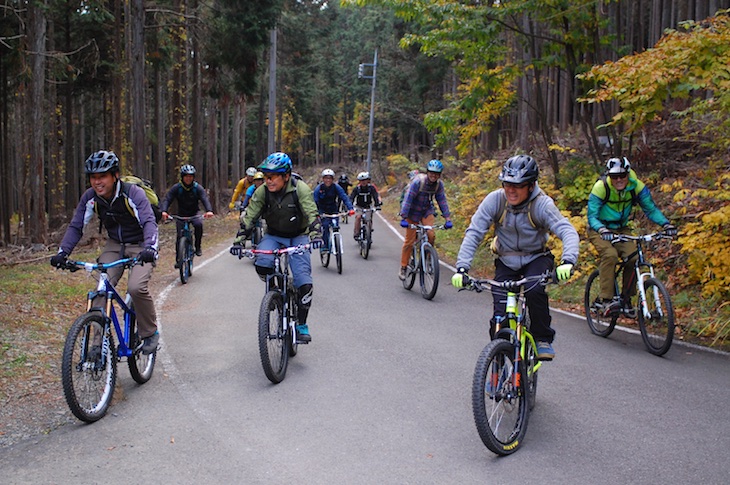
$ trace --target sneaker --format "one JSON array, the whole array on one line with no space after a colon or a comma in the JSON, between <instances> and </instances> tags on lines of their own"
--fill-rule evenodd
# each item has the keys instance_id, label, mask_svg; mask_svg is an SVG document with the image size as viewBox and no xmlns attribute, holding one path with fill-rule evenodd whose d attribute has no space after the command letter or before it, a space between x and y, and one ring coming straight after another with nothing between
<instances>
[{"instance_id":1,"label":"sneaker","mask_svg":"<svg viewBox=\"0 0 730 485\"><path fill-rule=\"evenodd\" d=\"M550 361L555 357L555 353L550 342L542 341L537 341L537 349L538 353L537 356L538 360L543 361Z\"/></svg>"},{"instance_id":2,"label":"sneaker","mask_svg":"<svg viewBox=\"0 0 730 485\"><path fill-rule=\"evenodd\" d=\"M407 267L404 266L400 268L398 276L401 281L404 281L406 278Z\"/></svg>"},{"instance_id":3,"label":"sneaker","mask_svg":"<svg viewBox=\"0 0 730 485\"><path fill-rule=\"evenodd\" d=\"M297 343L303 343L307 344L307 343L311 342L311 336L309 333L308 324L301 325L296 325Z\"/></svg>"},{"instance_id":4,"label":"sneaker","mask_svg":"<svg viewBox=\"0 0 730 485\"><path fill-rule=\"evenodd\" d=\"M175 270L180 268L180 262L178 261L176 261L174 265Z\"/></svg>"},{"instance_id":5,"label":"sneaker","mask_svg":"<svg viewBox=\"0 0 730 485\"><path fill-rule=\"evenodd\" d=\"M153 335L145 338L142 347L142 353L146 355L152 354L158 349L159 339L159 332L156 331Z\"/></svg>"},{"instance_id":6,"label":"sneaker","mask_svg":"<svg viewBox=\"0 0 730 485\"><path fill-rule=\"evenodd\" d=\"M200 249L196 249L195 251L195 255L199 257L203 256L202 255L202 250Z\"/></svg>"}]
</instances>

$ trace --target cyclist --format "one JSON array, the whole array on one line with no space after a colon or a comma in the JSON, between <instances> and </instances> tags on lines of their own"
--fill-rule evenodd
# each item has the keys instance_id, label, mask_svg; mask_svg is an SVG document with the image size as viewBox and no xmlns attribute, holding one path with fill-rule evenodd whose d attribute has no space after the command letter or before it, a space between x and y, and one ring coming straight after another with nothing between
<instances>
[{"instance_id":1,"label":"cyclist","mask_svg":"<svg viewBox=\"0 0 730 485\"><path fill-rule=\"evenodd\" d=\"M402 205L404 199L409 187L410 183L413 179L414 177L420 173L418 169L413 169L415 170L412 170L407 173L408 181L403 188L399 199L399 204Z\"/></svg>"},{"instance_id":2,"label":"cyclist","mask_svg":"<svg viewBox=\"0 0 730 485\"><path fill-rule=\"evenodd\" d=\"M160 205L163 221L169 217L167 210L175 198L178 204L178 215L182 217L191 217L198 214L199 205L201 201L205 209L204 218L210 218L214 216L213 210L207 194L203 186L194 181L196 170L193 165L185 164L180 169L180 182L176 183L169 189ZM190 221L194 228L195 256L202 256L203 221L197 218ZM177 236L175 248L177 252L179 238L182 236L184 221L176 220ZM179 255L176 254L176 269L179 265L177 261Z\"/></svg>"},{"instance_id":3,"label":"cyclist","mask_svg":"<svg viewBox=\"0 0 730 485\"><path fill-rule=\"evenodd\" d=\"M267 226L266 233L259 244L257 249L266 250L294 246L311 242L313 248L317 248L322 244L321 225L312 192L305 182L292 174L292 161L286 153L277 152L269 155L258 167L265 177L264 185L256 190L250 200L247 211L241 215L241 228L235 240L231 252L237 255L246 238L250 237L257 220L263 217ZM299 303L298 323L296 327L298 342L309 343L311 339L307 319L312 299L313 291L310 252L292 253L289 260L293 278L293 284L297 291ZM257 255L255 262L256 271L262 279L273 272L274 262L272 255Z\"/></svg>"},{"instance_id":4,"label":"cyclist","mask_svg":"<svg viewBox=\"0 0 730 485\"><path fill-rule=\"evenodd\" d=\"M656 206L646 185L639 180L628 159L624 158L610 158L606 163L606 175L602 176L594 185L589 196L587 211L589 228L588 237L598 253L599 259L600 297L606 315L620 308L622 304L630 308L630 299L635 292L634 271L623 271L623 298L614 300L615 275L614 271L620 257L627 258L637 249L634 240L611 244L614 234L631 234L628 223L633 207L638 204L650 220L663 227L666 234L673 236L677 235L677 230ZM635 253L628 264L633 265L637 257Z\"/></svg>"},{"instance_id":5,"label":"cyclist","mask_svg":"<svg viewBox=\"0 0 730 485\"><path fill-rule=\"evenodd\" d=\"M263 172L257 171L253 178L253 185L249 187L246 191L243 201L241 205L241 210L243 210L247 207L251 197L256 189L262 185L264 181L264 177Z\"/></svg>"},{"instance_id":6,"label":"cyclist","mask_svg":"<svg viewBox=\"0 0 730 485\"><path fill-rule=\"evenodd\" d=\"M254 167L248 167L245 172L245 176L239 180L234 190L233 195L229 204L229 209L234 209L241 196L244 196L248 188L253 185L253 180L255 176L257 171Z\"/></svg>"},{"instance_id":7,"label":"cyclist","mask_svg":"<svg viewBox=\"0 0 730 485\"><path fill-rule=\"evenodd\" d=\"M338 185L344 190L345 194L349 194L349 189L352 185L352 184L349 179L348 175L343 173L344 174L341 174L338 180Z\"/></svg>"},{"instance_id":8,"label":"cyclist","mask_svg":"<svg viewBox=\"0 0 730 485\"><path fill-rule=\"evenodd\" d=\"M553 268L555 258L546 247L549 232L555 234L563 242L562 259L557 268L557 276L560 281L568 280L579 255L579 237L575 229L556 207L553 200L540 189L537 183L539 169L535 159L526 155L517 155L506 161L498 178L502 181L502 188L489 193L480 204L466 232L457 257L457 273L452 276L452 285L459 289L468 283L468 273L476 250L491 226L495 225L495 239L491 247L496 254L494 279L498 281L516 280L526 277L540 275ZM539 360L552 360L555 355L552 344L556 332L552 328L547 294L543 285L537 285L526 290L527 305L531 319L531 332L537 342ZM499 289L493 289L493 316L490 322L490 337L494 337L495 325L502 322L506 315L506 303Z\"/></svg>"},{"instance_id":9,"label":"cyclist","mask_svg":"<svg viewBox=\"0 0 730 485\"><path fill-rule=\"evenodd\" d=\"M371 177L368 171L364 171L359 173L357 177L358 183L351 192L349 198L353 205L360 209L367 209L374 206L376 210L380 210L382 203L377 189L375 185L371 184ZM362 211L358 211L355 217L354 234L354 239L359 242L359 237L362 215Z\"/></svg>"},{"instance_id":10,"label":"cyclist","mask_svg":"<svg viewBox=\"0 0 730 485\"><path fill-rule=\"evenodd\" d=\"M122 257L137 257L144 263L154 263L158 254L158 228L150 202L142 189L135 185L121 182L119 160L114 152L102 150L90 155L84 165L91 187L83 193L60 245L58 253L49 260L52 266L60 268L64 266L68 257L81 239L84 228L95 212L107 230L108 239L98 259L98 263L110 263ZM159 341L155 306L148 287L154 264L140 264L129 269L127 288L135 307L140 337L144 339L142 350L143 354L151 354L157 349ZM109 268L108 276L111 283L116 284L124 273L121 267Z\"/></svg>"},{"instance_id":11,"label":"cyclist","mask_svg":"<svg viewBox=\"0 0 730 485\"><path fill-rule=\"evenodd\" d=\"M344 203L350 216L354 215L354 208L346 193L339 184L334 184L334 178L335 172L330 169L324 169L321 174L322 178L322 182L316 186L313 193L315 202L318 208L319 214L334 214L338 212L340 202ZM329 252L329 228L332 223L332 218L322 218L322 225L324 244L324 250Z\"/></svg>"},{"instance_id":12,"label":"cyclist","mask_svg":"<svg viewBox=\"0 0 730 485\"><path fill-rule=\"evenodd\" d=\"M446 220L445 229L453 228L448 204L446 199L443 181L440 180L443 170L443 165L441 161L434 159L428 162L426 174L414 173L403 198L400 210L401 226L406 228L406 234L402 249L400 270L398 275L400 280L405 280L406 274L406 269L417 235L416 229L409 228L409 224L433 225L435 218L435 208L433 202L435 198ZM428 241L433 245L436 233L432 230L428 230Z\"/></svg>"}]
</instances>

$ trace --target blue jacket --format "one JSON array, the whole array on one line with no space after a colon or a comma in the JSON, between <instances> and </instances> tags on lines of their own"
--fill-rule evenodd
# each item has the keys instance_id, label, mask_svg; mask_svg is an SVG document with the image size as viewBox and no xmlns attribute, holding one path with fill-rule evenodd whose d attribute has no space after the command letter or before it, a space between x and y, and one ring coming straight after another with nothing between
<instances>
[{"instance_id":1,"label":"blue jacket","mask_svg":"<svg viewBox=\"0 0 730 485\"><path fill-rule=\"evenodd\" d=\"M328 188L324 183L320 183L313 191L314 199L320 214L337 214L339 207L339 200L342 200L345 204L348 210L353 210L353 205L345 192L341 186L334 183Z\"/></svg>"}]
</instances>

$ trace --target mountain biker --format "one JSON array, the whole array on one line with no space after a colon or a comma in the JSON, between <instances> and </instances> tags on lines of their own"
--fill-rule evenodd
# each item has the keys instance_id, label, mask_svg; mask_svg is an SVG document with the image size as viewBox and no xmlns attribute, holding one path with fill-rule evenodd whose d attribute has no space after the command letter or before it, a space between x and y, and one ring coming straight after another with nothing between
<instances>
[{"instance_id":1,"label":"mountain biker","mask_svg":"<svg viewBox=\"0 0 730 485\"><path fill-rule=\"evenodd\" d=\"M377 188L371 182L371 177L368 171L364 171L359 173L357 177L358 183L351 192L349 197L351 202L356 208L363 209L368 209L374 206L376 210L380 210L382 203ZM362 211L358 211L355 217L354 232L354 239L359 242L360 226L361 228Z\"/></svg>"},{"instance_id":2,"label":"mountain biker","mask_svg":"<svg viewBox=\"0 0 730 485\"><path fill-rule=\"evenodd\" d=\"M159 334L156 322L156 310L148 286L158 253L158 228L151 205L143 189L133 184L128 184L120 180L120 168L119 159L113 151L100 150L90 155L83 165L91 186L83 193L60 245L58 253L50 259L51 265L58 268L64 267L68 257L81 239L84 227L96 212L108 235L108 239L97 261L101 263L109 263L124 257L137 258L145 264L132 266L128 272L127 292L131 295L137 317L139 336L144 339L142 349L143 354L151 354L158 348ZM111 283L115 286L123 274L122 266L108 269L108 276ZM101 304L94 301L93 306Z\"/></svg>"},{"instance_id":3,"label":"mountain biker","mask_svg":"<svg viewBox=\"0 0 730 485\"><path fill-rule=\"evenodd\" d=\"M245 176L239 180L234 190L233 195L229 204L229 209L234 209L241 196L244 196L248 188L253 185L253 180L256 174L257 170L253 167L248 167L245 172Z\"/></svg>"},{"instance_id":4,"label":"mountain biker","mask_svg":"<svg viewBox=\"0 0 730 485\"><path fill-rule=\"evenodd\" d=\"M265 177L264 185L256 190L250 200L246 212L241 215L241 227L230 253L239 254L243 243L251 234L257 220L263 217L267 226L266 233L257 247L261 250L269 250L300 245L311 242L314 250L322 244L321 225L312 192L305 182L292 174L292 161L286 153L277 152L269 155L258 167ZM298 323L296 327L297 340L302 343L309 343L311 339L307 320L313 293L310 252L291 253L289 260L293 279L293 285L297 290L299 304ZM255 269L262 279L274 272L274 256L258 254L255 261Z\"/></svg>"},{"instance_id":5,"label":"mountain biker","mask_svg":"<svg viewBox=\"0 0 730 485\"><path fill-rule=\"evenodd\" d=\"M350 216L354 215L354 208L346 193L339 184L334 183L335 172L330 169L324 169L321 174L322 178L322 182L316 186L313 192L314 199L320 215L325 214L337 214L340 202L344 203ZM322 225L324 245L324 250L329 252L329 228L332 223L332 218L322 218Z\"/></svg>"},{"instance_id":6,"label":"mountain biker","mask_svg":"<svg viewBox=\"0 0 730 485\"><path fill-rule=\"evenodd\" d=\"M199 205L201 201L205 209L204 218L210 218L214 216L213 209L204 187L195 181L196 168L192 165L186 164L180 167L180 182L176 183L169 189L160 205L163 221L169 217L168 210L171 203L176 199L178 204L178 216L183 217L192 217L198 214ZM202 256L203 221L199 218L195 218L189 222L194 226L195 252L196 256ZM177 237L175 246L177 251L179 238L181 238L184 222L176 219ZM176 262L180 256L176 254ZM174 267L178 267L177 261Z\"/></svg>"},{"instance_id":7,"label":"mountain biker","mask_svg":"<svg viewBox=\"0 0 730 485\"><path fill-rule=\"evenodd\" d=\"M344 190L345 194L349 194L349 189L352 185L352 184L349 179L348 175L343 173L344 174L341 174L338 180L338 185Z\"/></svg>"},{"instance_id":8,"label":"mountain biker","mask_svg":"<svg viewBox=\"0 0 730 485\"><path fill-rule=\"evenodd\" d=\"M253 185L249 187L246 191L243 201L241 205L241 210L243 210L247 207L251 197L256 189L262 185L264 181L264 175L261 171L257 171L253 178Z\"/></svg>"},{"instance_id":9,"label":"mountain biker","mask_svg":"<svg viewBox=\"0 0 730 485\"><path fill-rule=\"evenodd\" d=\"M428 161L426 174L414 173L403 198L400 210L401 226L406 228L406 234L402 249L400 270L398 275L400 280L406 280L406 268L411 255L417 236L417 230L410 228L409 224L433 225L435 218L435 208L432 202L435 198L446 221L444 228L449 229L453 227L448 204L446 199L443 181L440 180L443 170L443 165L441 161L435 159ZM432 229L427 231L429 243L433 244L435 239L435 233Z\"/></svg>"},{"instance_id":10,"label":"mountain biker","mask_svg":"<svg viewBox=\"0 0 730 485\"><path fill-rule=\"evenodd\" d=\"M667 235L676 236L677 230L656 206L646 185L639 180L628 159L624 158L610 158L606 163L606 176L601 177L594 185L589 196L587 212L589 228L588 237L598 253L599 259L600 297L606 315L620 308L622 304L630 308L630 299L635 292L634 279L635 275L633 271L623 271L622 298L614 300L615 276L615 268L620 258L628 258L637 248L635 241L611 242L615 234L632 234L628 224L633 207L638 204L650 220L662 227ZM628 264L633 265L638 255L634 254Z\"/></svg>"},{"instance_id":11,"label":"mountain biker","mask_svg":"<svg viewBox=\"0 0 730 485\"><path fill-rule=\"evenodd\" d=\"M561 239L563 244L562 259L557 268L557 276L560 281L568 280L579 255L579 236L567 218L560 213L553 200L540 189L537 183L539 169L535 160L527 155L517 155L506 160L499 176L503 187L488 194L480 204L466 232L457 257L457 271L452 278L452 285L458 289L468 284L468 273L476 250L491 226L495 225L495 239L491 247L496 254L494 279L498 281L516 280L545 273L553 268L555 258L546 247L549 231ZM543 285L536 285L525 292L531 323L531 332L537 342L539 360L552 360L555 355L552 345L555 333L552 327L547 294ZM501 324L506 315L506 303L501 289L492 289L494 313L490 323L490 337L494 337L496 324Z\"/></svg>"}]
</instances>

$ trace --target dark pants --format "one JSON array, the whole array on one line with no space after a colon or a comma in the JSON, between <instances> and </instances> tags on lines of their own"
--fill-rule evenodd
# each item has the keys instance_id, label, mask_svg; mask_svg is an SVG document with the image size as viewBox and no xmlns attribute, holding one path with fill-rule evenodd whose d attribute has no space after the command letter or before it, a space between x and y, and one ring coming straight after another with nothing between
<instances>
[{"instance_id":1,"label":"dark pants","mask_svg":"<svg viewBox=\"0 0 730 485\"><path fill-rule=\"evenodd\" d=\"M525 293L531 324L530 331L536 341L553 342L555 332L551 327L551 316L549 310L548 296L543 285L538 284ZM539 275L553 269L554 259L552 255L548 254L537 258L516 271L503 264L498 258L495 262L496 270L494 279L498 281L517 280L526 277ZM490 322L490 336L494 336L494 327L498 321L503 322L506 316L506 294L504 290L497 288L492 289L494 315Z\"/></svg>"},{"instance_id":2,"label":"dark pants","mask_svg":"<svg viewBox=\"0 0 730 485\"><path fill-rule=\"evenodd\" d=\"M201 250L201 245L203 234L203 223L202 218L196 218L188 222L193 225L194 233L194 246L196 251ZM182 236L182 232L184 224L184 222L176 219L177 237L176 241L179 241ZM176 242L176 259L179 259L179 255L177 253L177 249L178 245Z\"/></svg>"}]
</instances>

